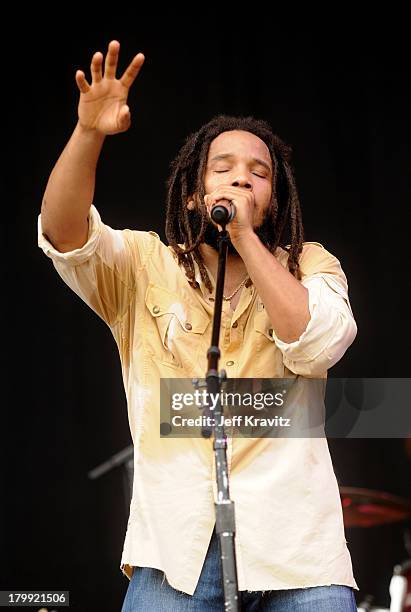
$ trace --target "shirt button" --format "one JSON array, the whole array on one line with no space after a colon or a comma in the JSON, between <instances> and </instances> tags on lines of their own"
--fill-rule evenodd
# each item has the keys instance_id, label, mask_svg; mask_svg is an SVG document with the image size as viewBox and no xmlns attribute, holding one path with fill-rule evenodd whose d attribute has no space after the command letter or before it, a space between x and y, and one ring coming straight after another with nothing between
<instances>
[{"instance_id":1,"label":"shirt button","mask_svg":"<svg viewBox=\"0 0 411 612\"><path fill-rule=\"evenodd\" d=\"M233 328L237 328L238 327L238 323L239 322L235 321L232 326Z\"/></svg>"},{"instance_id":2,"label":"shirt button","mask_svg":"<svg viewBox=\"0 0 411 612\"><path fill-rule=\"evenodd\" d=\"M230 360L226 362L227 367L228 366L230 366L234 365L234 361Z\"/></svg>"},{"instance_id":3,"label":"shirt button","mask_svg":"<svg viewBox=\"0 0 411 612\"><path fill-rule=\"evenodd\" d=\"M269 336L271 336L272 338L273 334L273 330L271 327L268 331Z\"/></svg>"},{"instance_id":4,"label":"shirt button","mask_svg":"<svg viewBox=\"0 0 411 612\"><path fill-rule=\"evenodd\" d=\"M160 311L160 307L156 305L156 306L153 307L153 312L154 314L158 314Z\"/></svg>"},{"instance_id":5,"label":"shirt button","mask_svg":"<svg viewBox=\"0 0 411 612\"><path fill-rule=\"evenodd\" d=\"M209 297L209 299L208 297L209 301L213 301L216 299L213 297Z\"/></svg>"},{"instance_id":6,"label":"shirt button","mask_svg":"<svg viewBox=\"0 0 411 612\"><path fill-rule=\"evenodd\" d=\"M192 328L192 327L191 323L187 322L185 323L185 327L187 330L191 330Z\"/></svg>"}]
</instances>

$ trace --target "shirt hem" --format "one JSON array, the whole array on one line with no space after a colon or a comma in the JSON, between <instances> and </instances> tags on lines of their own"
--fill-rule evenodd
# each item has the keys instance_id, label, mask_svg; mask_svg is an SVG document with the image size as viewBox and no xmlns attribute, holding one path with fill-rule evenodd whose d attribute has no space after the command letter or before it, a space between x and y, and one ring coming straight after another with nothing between
<instances>
[{"instance_id":1,"label":"shirt hem","mask_svg":"<svg viewBox=\"0 0 411 612\"><path fill-rule=\"evenodd\" d=\"M346 586L358 591L360 590L355 580L328 580L327 581L313 582L314 583L304 584L298 583L290 585L284 584L278 584L274 586L264 586L257 588L252 588L249 586L239 589L240 592L264 592L286 590L300 589L320 587L336 585L339 586ZM198 583L195 584L194 588L182 584L178 584L168 577L167 574L163 568L155 568L164 573L168 583L173 589L183 592L189 595L193 595ZM127 563L123 563L119 566L122 572L130 581L134 571L134 566Z\"/></svg>"}]
</instances>

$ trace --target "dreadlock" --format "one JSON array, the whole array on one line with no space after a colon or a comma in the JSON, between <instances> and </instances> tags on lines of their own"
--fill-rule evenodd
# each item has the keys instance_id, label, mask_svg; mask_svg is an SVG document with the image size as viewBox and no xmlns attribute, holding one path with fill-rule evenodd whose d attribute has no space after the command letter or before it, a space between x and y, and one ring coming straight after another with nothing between
<instances>
[{"instance_id":1,"label":"dreadlock","mask_svg":"<svg viewBox=\"0 0 411 612\"><path fill-rule=\"evenodd\" d=\"M213 289L200 252L199 246L203 240L209 221L209 216L204 201L205 192L204 183L208 152L211 142L223 131L241 130L253 133L263 141L269 149L273 167L272 180L272 197L270 205L270 211L275 238L273 243L267 246L273 254L279 246L288 251L288 269L298 280L302 279L298 261L304 239L301 210L291 162L291 148L275 135L267 122L250 117L239 117L219 115L188 137L171 165L171 172L167 182L166 238L177 256L179 265L183 265L190 286L196 287L194 260L198 265L201 277L209 291ZM189 197L197 193L197 210L201 217L201 224L198 234L194 237L186 204ZM286 247L286 232L290 233L290 245Z\"/></svg>"}]
</instances>

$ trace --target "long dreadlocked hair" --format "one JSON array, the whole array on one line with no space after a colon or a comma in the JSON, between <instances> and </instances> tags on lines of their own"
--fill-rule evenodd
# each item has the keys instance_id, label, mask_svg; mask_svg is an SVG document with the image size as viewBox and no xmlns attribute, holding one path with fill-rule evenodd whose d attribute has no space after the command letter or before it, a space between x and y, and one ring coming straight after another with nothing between
<instances>
[{"instance_id":1,"label":"long dreadlocked hair","mask_svg":"<svg viewBox=\"0 0 411 612\"><path fill-rule=\"evenodd\" d=\"M291 162L291 148L272 132L271 126L265 121L250 117L239 117L219 115L203 126L196 132L188 136L175 159L171 163L171 173L167 181L166 237L178 260L179 265L183 265L190 286L196 287L194 260L197 262L202 279L209 291L213 289L199 249L210 219L204 201L205 192L204 183L208 152L211 142L222 132L236 130L248 131L259 137L267 146L270 152L273 170L272 177L272 196L270 208L275 239L273 244L267 246L273 254L279 245L288 251L288 269L298 280L302 279L298 261L304 239L301 210ZM193 236L189 218L190 212L186 205L189 197L196 193L197 211L201 216L201 226L197 236ZM291 242L289 246L285 246L285 234L287 230L290 234Z\"/></svg>"}]
</instances>

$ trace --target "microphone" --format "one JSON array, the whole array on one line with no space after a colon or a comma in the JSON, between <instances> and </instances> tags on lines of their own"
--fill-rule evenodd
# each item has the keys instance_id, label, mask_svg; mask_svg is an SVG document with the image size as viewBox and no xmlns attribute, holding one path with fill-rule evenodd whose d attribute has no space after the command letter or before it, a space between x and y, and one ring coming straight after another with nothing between
<instances>
[{"instance_id":1,"label":"microphone","mask_svg":"<svg viewBox=\"0 0 411 612\"><path fill-rule=\"evenodd\" d=\"M225 225L229 223L234 219L236 212L236 208L234 204L230 200L230 211L224 206L217 204L211 211L211 217L215 223L221 225Z\"/></svg>"}]
</instances>

